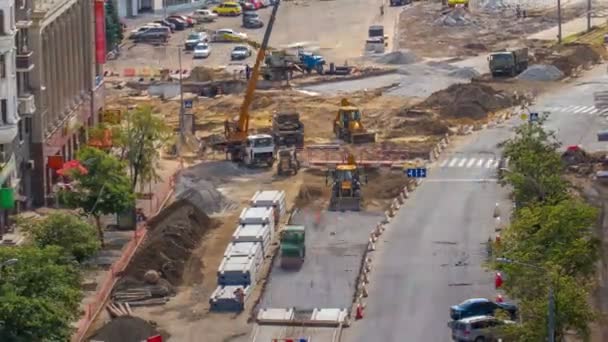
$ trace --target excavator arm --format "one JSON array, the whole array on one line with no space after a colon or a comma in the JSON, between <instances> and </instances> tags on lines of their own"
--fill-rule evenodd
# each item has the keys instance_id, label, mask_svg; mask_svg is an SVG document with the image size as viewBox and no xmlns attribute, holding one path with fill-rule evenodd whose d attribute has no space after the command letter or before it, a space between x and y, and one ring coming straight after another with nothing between
<instances>
[{"instance_id":1,"label":"excavator arm","mask_svg":"<svg viewBox=\"0 0 608 342\"><path fill-rule=\"evenodd\" d=\"M265 56L265 53L268 48L269 41L280 2L280 0L278 0L273 7L265 32L262 43L258 50L254 66L251 72L250 78L248 82L244 100L241 106L239 115L235 131L231 133L228 138L229 142L238 142L246 140L248 134L250 117L249 114L249 109L253 100L254 93L256 88L258 79L260 74L260 68ZM253 41L247 41L248 44Z\"/></svg>"}]
</instances>

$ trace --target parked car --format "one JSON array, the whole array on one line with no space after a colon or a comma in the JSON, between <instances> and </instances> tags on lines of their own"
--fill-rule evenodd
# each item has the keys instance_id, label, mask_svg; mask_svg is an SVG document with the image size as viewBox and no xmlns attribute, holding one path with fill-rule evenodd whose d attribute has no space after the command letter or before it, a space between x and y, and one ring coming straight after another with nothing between
<instances>
[{"instance_id":1,"label":"parked car","mask_svg":"<svg viewBox=\"0 0 608 342\"><path fill-rule=\"evenodd\" d=\"M210 55L211 51L211 46L207 43L198 43L194 48L193 57L194 59L199 58L206 58Z\"/></svg>"},{"instance_id":2,"label":"parked car","mask_svg":"<svg viewBox=\"0 0 608 342\"><path fill-rule=\"evenodd\" d=\"M175 18L183 21L186 23L187 27L193 27L195 23L194 19L184 15L172 15L168 17L171 18Z\"/></svg>"},{"instance_id":3,"label":"parked car","mask_svg":"<svg viewBox=\"0 0 608 342\"><path fill-rule=\"evenodd\" d=\"M215 32L212 37L212 41L217 42L226 42L239 41L245 39L247 39L247 34L239 32L237 32L231 29L222 29L215 31Z\"/></svg>"},{"instance_id":4,"label":"parked car","mask_svg":"<svg viewBox=\"0 0 608 342\"><path fill-rule=\"evenodd\" d=\"M460 342L486 342L495 341L503 336L503 330L506 324L515 324L515 321L501 320L491 316L473 316L461 320L449 322L448 326L452 331L452 340Z\"/></svg>"},{"instance_id":5,"label":"parked car","mask_svg":"<svg viewBox=\"0 0 608 342\"><path fill-rule=\"evenodd\" d=\"M260 0L261 4L262 2L262 7L265 8L273 5L272 2L272 0Z\"/></svg>"},{"instance_id":6,"label":"parked car","mask_svg":"<svg viewBox=\"0 0 608 342\"><path fill-rule=\"evenodd\" d=\"M174 24L170 22L165 19L160 19L162 20L157 20L153 22L161 25L165 27L169 27L173 33L174 29L175 31L175 24Z\"/></svg>"},{"instance_id":7,"label":"parked car","mask_svg":"<svg viewBox=\"0 0 608 342\"><path fill-rule=\"evenodd\" d=\"M138 34L135 38L135 42L166 42L170 39L171 32L170 28L162 26L158 27L151 27L145 31Z\"/></svg>"},{"instance_id":8,"label":"parked car","mask_svg":"<svg viewBox=\"0 0 608 342\"><path fill-rule=\"evenodd\" d=\"M195 33L190 33L187 37L185 43L185 49L188 50L192 50L200 43L208 42L208 37L206 33L202 32L193 32Z\"/></svg>"},{"instance_id":9,"label":"parked car","mask_svg":"<svg viewBox=\"0 0 608 342\"><path fill-rule=\"evenodd\" d=\"M233 49L231 53L231 60L241 60L251 56L252 55L252 51L248 46L244 45L238 45L233 48Z\"/></svg>"},{"instance_id":10,"label":"parked car","mask_svg":"<svg viewBox=\"0 0 608 342\"><path fill-rule=\"evenodd\" d=\"M218 14L212 12L211 10L207 9L199 9L192 13L192 18L194 18L197 22L198 23L211 22L215 21L218 17Z\"/></svg>"},{"instance_id":11,"label":"parked car","mask_svg":"<svg viewBox=\"0 0 608 342\"><path fill-rule=\"evenodd\" d=\"M175 30L177 31L181 31L186 29L188 25L187 24L184 20L178 18L170 17L169 17L165 19L165 20L175 25Z\"/></svg>"},{"instance_id":12,"label":"parked car","mask_svg":"<svg viewBox=\"0 0 608 342\"><path fill-rule=\"evenodd\" d=\"M257 28L261 28L264 26L264 22L263 22L258 14L254 12L244 12L243 15L242 26L245 28L250 28L254 29Z\"/></svg>"},{"instance_id":13,"label":"parked car","mask_svg":"<svg viewBox=\"0 0 608 342\"><path fill-rule=\"evenodd\" d=\"M217 5L219 6L214 7L213 12L219 15L220 16L237 16L241 14L242 13L242 9L240 5L238 3L234 2L224 2L224 3Z\"/></svg>"},{"instance_id":14,"label":"parked car","mask_svg":"<svg viewBox=\"0 0 608 342\"><path fill-rule=\"evenodd\" d=\"M144 25L143 25L135 29L130 32L129 39L135 39L135 37L139 34L144 32L150 28L153 27L157 27L162 26L162 25L154 23L149 23Z\"/></svg>"},{"instance_id":15,"label":"parked car","mask_svg":"<svg viewBox=\"0 0 608 342\"><path fill-rule=\"evenodd\" d=\"M254 4L251 3L244 0L243 0L239 2L239 4L241 7L243 12L246 11L255 11L256 9L254 5Z\"/></svg>"},{"instance_id":16,"label":"parked car","mask_svg":"<svg viewBox=\"0 0 608 342\"><path fill-rule=\"evenodd\" d=\"M476 316L493 316L498 308L505 311L511 316L511 320L517 318L517 311L518 309L516 305L511 303L497 303L484 298L472 298L474 299L469 299L457 305L455 305L450 308L450 317L454 320L458 320L469 317Z\"/></svg>"},{"instance_id":17,"label":"parked car","mask_svg":"<svg viewBox=\"0 0 608 342\"><path fill-rule=\"evenodd\" d=\"M255 10L257 10L263 7L264 7L262 2L259 0L245 0L250 3L254 5Z\"/></svg>"}]
</instances>

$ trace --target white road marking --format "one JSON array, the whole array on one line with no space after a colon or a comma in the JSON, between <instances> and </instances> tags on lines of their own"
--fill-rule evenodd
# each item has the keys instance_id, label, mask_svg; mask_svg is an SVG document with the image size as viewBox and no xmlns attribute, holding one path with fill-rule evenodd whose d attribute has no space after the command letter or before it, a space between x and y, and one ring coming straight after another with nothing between
<instances>
[{"instance_id":1,"label":"white road marking","mask_svg":"<svg viewBox=\"0 0 608 342\"><path fill-rule=\"evenodd\" d=\"M483 159L479 159L479 161L477 163L476 167L482 167L484 161Z\"/></svg>"},{"instance_id":2,"label":"white road marking","mask_svg":"<svg viewBox=\"0 0 608 342\"><path fill-rule=\"evenodd\" d=\"M588 113L596 108L594 106L590 106L586 108L582 113Z\"/></svg>"},{"instance_id":3,"label":"white road marking","mask_svg":"<svg viewBox=\"0 0 608 342\"><path fill-rule=\"evenodd\" d=\"M469 168L475 163L476 158L471 158L467 164L466 167Z\"/></svg>"},{"instance_id":4,"label":"white road marking","mask_svg":"<svg viewBox=\"0 0 608 342\"><path fill-rule=\"evenodd\" d=\"M458 164L458 167L463 167L467 160L466 158L462 158L461 162Z\"/></svg>"},{"instance_id":5,"label":"white road marking","mask_svg":"<svg viewBox=\"0 0 608 342\"><path fill-rule=\"evenodd\" d=\"M571 111L576 108L579 108L576 106L571 106L573 105L566 107L565 107L563 111L567 112Z\"/></svg>"},{"instance_id":6,"label":"white road marking","mask_svg":"<svg viewBox=\"0 0 608 342\"><path fill-rule=\"evenodd\" d=\"M597 108L592 108L594 109L589 112L590 115L595 114L599 111L598 110Z\"/></svg>"},{"instance_id":7,"label":"white road marking","mask_svg":"<svg viewBox=\"0 0 608 342\"><path fill-rule=\"evenodd\" d=\"M497 168L499 166L499 162L501 161L498 160L496 160L492 163L491 168Z\"/></svg>"},{"instance_id":8,"label":"white road marking","mask_svg":"<svg viewBox=\"0 0 608 342\"><path fill-rule=\"evenodd\" d=\"M491 159L489 159L486 163L485 168L490 168L490 167L492 164L494 160L492 157Z\"/></svg>"},{"instance_id":9,"label":"white road marking","mask_svg":"<svg viewBox=\"0 0 608 342\"><path fill-rule=\"evenodd\" d=\"M499 180L495 178L481 178L479 179L426 179L422 182L444 183L443 182L466 182L479 183L492 182L496 182Z\"/></svg>"},{"instance_id":10,"label":"white road marking","mask_svg":"<svg viewBox=\"0 0 608 342\"><path fill-rule=\"evenodd\" d=\"M445 164L447 164L449 160L447 159L445 160L438 166L443 167L447 165Z\"/></svg>"},{"instance_id":11,"label":"white road marking","mask_svg":"<svg viewBox=\"0 0 608 342\"><path fill-rule=\"evenodd\" d=\"M579 108L578 108L573 112L576 114L577 114L584 111L586 108L587 110L587 106L579 106Z\"/></svg>"},{"instance_id":12,"label":"white road marking","mask_svg":"<svg viewBox=\"0 0 608 342\"><path fill-rule=\"evenodd\" d=\"M459 159L460 158L453 158L449 164L448 167L452 167L456 164Z\"/></svg>"}]
</instances>

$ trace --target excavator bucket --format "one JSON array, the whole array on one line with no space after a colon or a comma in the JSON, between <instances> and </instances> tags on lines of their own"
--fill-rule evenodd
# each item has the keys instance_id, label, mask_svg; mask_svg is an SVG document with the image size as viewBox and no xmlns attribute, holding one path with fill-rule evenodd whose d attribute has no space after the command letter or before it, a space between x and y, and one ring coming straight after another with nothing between
<instances>
[{"instance_id":1,"label":"excavator bucket","mask_svg":"<svg viewBox=\"0 0 608 342\"><path fill-rule=\"evenodd\" d=\"M361 197L332 197L330 201L329 208L330 211L361 211Z\"/></svg>"},{"instance_id":2,"label":"excavator bucket","mask_svg":"<svg viewBox=\"0 0 608 342\"><path fill-rule=\"evenodd\" d=\"M351 134L351 143L354 144L374 143L376 141L376 137L375 133L365 132L366 133L361 132L359 133L355 133Z\"/></svg>"}]
</instances>

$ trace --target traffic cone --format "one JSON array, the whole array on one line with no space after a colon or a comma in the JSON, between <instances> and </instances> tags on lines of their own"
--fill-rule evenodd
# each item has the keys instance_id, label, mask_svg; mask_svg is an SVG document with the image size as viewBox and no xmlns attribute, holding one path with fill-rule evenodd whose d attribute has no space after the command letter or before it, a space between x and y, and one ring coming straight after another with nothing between
<instances>
[{"instance_id":1,"label":"traffic cone","mask_svg":"<svg viewBox=\"0 0 608 342\"><path fill-rule=\"evenodd\" d=\"M356 308L356 312L355 319L358 320L363 319L364 315L363 308L360 303L358 303Z\"/></svg>"}]
</instances>

